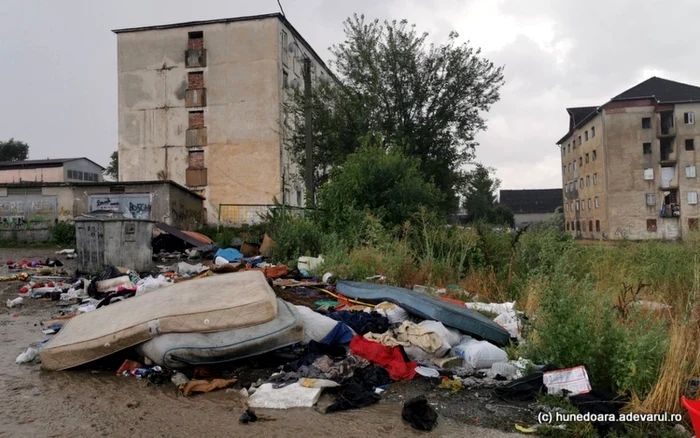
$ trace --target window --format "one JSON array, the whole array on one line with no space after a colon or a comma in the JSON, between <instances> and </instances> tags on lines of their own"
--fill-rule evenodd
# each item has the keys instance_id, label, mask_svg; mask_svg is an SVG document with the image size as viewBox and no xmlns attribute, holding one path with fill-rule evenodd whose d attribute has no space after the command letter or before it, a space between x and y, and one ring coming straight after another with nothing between
<instances>
[{"instance_id":1,"label":"window","mask_svg":"<svg viewBox=\"0 0 700 438\"><path fill-rule=\"evenodd\" d=\"M287 72L283 70L283 88L288 88L289 86L289 76Z\"/></svg>"},{"instance_id":2,"label":"window","mask_svg":"<svg viewBox=\"0 0 700 438\"><path fill-rule=\"evenodd\" d=\"M571 230L574 231L575 229L575 225L574 221L571 221Z\"/></svg>"},{"instance_id":3,"label":"window","mask_svg":"<svg viewBox=\"0 0 700 438\"><path fill-rule=\"evenodd\" d=\"M569 211L569 205L567 202L565 205L565 210L568 211Z\"/></svg>"},{"instance_id":4,"label":"window","mask_svg":"<svg viewBox=\"0 0 700 438\"><path fill-rule=\"evenodd\" d=\"M567 153L570 153L571 151L571 143L569 143L567 147Z\"/></svg>"},{"instance_id":5,"label":"window","mask_svg":"<svg viewBox=\"0 0 700 438\"><path fill-rule=\"evenodd\" d=\"M595 136L595 127L591 127L591 138L594 138Z\"/></svg>"},{"instance_id":6,"label":"window","mask_svg":"<svg viewBox=\"0 0 700 438\"><path fill-rule=\"evenodd\" d=\"M588 141L588 133L587 129L584 133L584 137L585 141Z\"/></svg>"},{"instance_id":7,"label":"window","mask_svg":"<svg viewBox=\"0 0 700 438\"><path fill-rule=\"evenodd\" d=\"M646 168L644 171L644 180L654 180L654 172L653 168Z\"/></svg>"},{"instance_id":8,"label":"window","mask_svg":"<svg viewBox=\"0 0 700 438\"><path fill-rule=\"evenodd\" d=\"M574 172L577 168L577 164L576 161L573 161L573 166Z\"/></svg>"},{"instance_id":9,"label":"window","mask_svg":"<svg viewBox=\"0 0 700 438\"><path fill-rule=\"evenodd\" d=\"M598 151L594 150L592 152L592 161L596 161L597 159L597 152Z\"/></svg>"},{"instance_id":10,"label":"window","mask_svg":"<svg viewBox=\"0 0 700 438\"><path fill-rule=\"evenodd\" d=\"M647 219L647 231L650 232L656 232L657 228L656 219Z\"/></svg>"},{"instance_id":11,"label":"window","mask_svg":"<svg viewBox=\"0 0 700 438\"><path fill-rule=\"evenodd\" d=\"M566 224L566 231L569 231L570 229L570 224L568 221Z\"/></svg>"},{"instance_id":12,"label":"window","mask_svg":"<svg viewBox=\"0 0 700 438\"><path fill-rule=\"evenodd\" d=\"M593 232L593 222L591 219L589 222L589 232Z\"/></svg>"},{"instance_id":13,"label":"window","mask_svg":"<svg viewBox=\"0 0 700 438\"><path fill-rule=\"evenodd\" d=\"M188 50L201 50L204 48L203 31L188 32Z\"/></svg>"},{"instance_id":14,"label":"window","mask_svg":"<svg viewBox=\"0 0 700 438\"><path fill-rule=\"evenodd\" d=\"M593 184L596 185L598 184L598 177L597 173L594 173L593 178Z\"/></svg>"},{"instance_id":15,"label":"window","mask_svg":"<svg viewBox=\"0 0 700 438\"><path fill-rule=\"evenodd\" d=\"M642 119L642 128L645 129L651 129L651 118L649 117L645 117L643 118Z\"/></svg>"},{"instance_id":16,"label":"window","mask_svg":"<svg viewBox=\"0 0 700 438\"><path fill-rule=\"evenodd\" d=\"M587 202L588 206L588 209L591 210L592 208L592 202L591 198L588 198Z\"/></svg>"},{"instance_id":17,"label":"window","mask_svg":"<svg viewBox=\"0 0 700 438\"><path fill-rule=\"evenodd\" d=\"M648 155L652 153L652 144L650 143L643 143L643 153L644 155Z\"/></svg>"},{"instance_id":18,"label":"window","mask_svg":"<svg viewBox=\"0 0 700 438\"><path fill-rule=\"evenodd\" d=\"M282 60L283 64L287 65L288 63L288 48L289 50L288 43L288 37L286 32L285 31L281 31L281 46Z\"/></svg>"},{"instance_id":19,"label":"window","mask_svg":"<svg viewBox=\"0 0 700 438\"><path fill-rule=\"evenodd\" d=\"M583 164L583 157L579 157L579 166L580 168Z\"/></svg>"},{"instance_id":20,"label":"window","mask_svg":"<svg viewBox=\"0 0 700 438\"><path fill-rule=\"evenodd\" d=\"M579 187L581 189L585 188L584 187L584 179L582 178L580 178Z\"/></svg>"},{"instance_id":21,"label":"window","mask_svg":"<svg viewBox=\"0 0 700 438\"><path fill-rule=\"evenodd\" d=\"M646 205L651 206L655 206L656 204L655 198L655 194L653 193L647 193L646 196Z\"/></svg>"},{"instance_id":22,"label":"window","mask_svg":"<svg viewBox=\"0 0 700 438\"><path fill-rule=\"evenodd\" d=\"M581 145L582 143L582 139L580 135L578 137L578 144Z\"/></svg>"},{"instance_id":23,"label":"window","mask_svg":"<svg viewBox=\"0 0 700 438\"><path fill-rule=\"evenodd\" d=\"M586 178L586 187L589 187L590 185L590 175L587 175Z\"/></svg>"},{"instance_id":24,"label":"window","mask_svg":"<svg viewBox=\"0 0 700 438\"><path fill-rule=\"evenodd\" d=\"M695 165L687 165L685 168L685 173L687 178L695 178L696 176L696 169Z\"/></svg>"},{"instance_id":25,"label":"window","mask_svg":"<svg viewBox=\"0 0 700 438\"><path fill-rule=\"evenodd\" d=\"M581 227L580 225L580 221L576 221L576 231L580 231Z\"/></svg>"},{"instance_id":26,"label":"window","mask_svg":"<svg viewBox=\"0 0 700 438\"><path fill-rule=\"evenodd\" d=\"M594 221L596 222L596 232L600 232L600 221L598 220Z\"/></svg>"},{"instance_id":27,"label":"window","mask_svg":"<svg viewBox=\"0 0 700 438\"><path fill-rule=\"evenodd\" d=\"M74 171L75 178L81 180L83 179L83 172L81 171Z\"/></svg>"},{"instance_id":28,"label":"window","mask_svg":"<svg viewBox=\"0 0 700 438\"><path fill-rule=\"evenodd\" d=\"M697 204L697 192L692 191L687 193L687 200L689 205L693 205Z\"/></svg>"},{"instance_id":29,"label":"window","mask_svg":"<svg viewBox=\"0 0 700 438\"><path fill-rule=\"evenodd\" d=\"M67 173L68 180L69 179L74 179L73 172L72 170L68 170Z\"/></svg>"},{"instance_id":30,"label":"window","mask_svg":"<svg viewBox=\"0 0 700 438\"><path fill-rule=\"evenodd\" d=\"M685 150L688 151L693 151L694 149L694 139L690 138L692 139L686 139L685 142Z\"/></svg>"},{"instance_id":31,"label":"window","mask_svg":"<svg viewBox=\"0 0 700 438\"><path fill-rule=\"evenodd\" d=\"M585 162L588 163L589 163L589 155L587 152L585 155Z\"/></svg>"},{"instance_id":32,"label":"window","mask_svg":"<svg viewBox=\"0 0 700 438\"><path fill-rule=\"evenodd\" d=\"M698 231L698 219L696 218L688 218L688 226L689 230L694 231Z\"/></svg>"},{"instance_id":33,"label":"window","mask_svg":"<svg viewBox=\"0 0 700 438\"><path fill-rule=\"evenodd\" d=\"M594 199L594 204L596 209L599 208L599 198L596 196Z\"/></svg>"},{"instance_id":34,"label":"window","mask_svg":"<svg viewBox=\"0 0 700 438\"><path fill-rule=\"evenodd\" d=\"M576 144L576 140L575 137L572 141L572 143L575 150Z\"/></svg>"},{"instance_id":35,"label":"window","mask_svg":"<svg viewBox=\"0 0 700 438\"><path fill-rule=\"evenodd\" d=\"M694 112L685 112L684 115L684 123L687 124L694 124Z\"/></svg>"},{"instance_id":36,"label":"window","mask_svg":"<svg viewBox=\"0 0 700 438\"><path fill-rule=\"evenodd\" d=\"M568 166L568 172L571 172L571 163L569 163Z\"/></svg>"},{"instance_id":37,"label":"window","mask_svg":"<svg viewBox=\"0 0 700 438\"><path fill-rule=\"evenodd\" d=\"M581 200L580 207L583 212L586 209L586 205L585 200Z\"/></svg>"},{"instance_id":38,"label":"window","mask_svg":"<svg viewBox=\"0 0 700 438\"><path fill-rule=\"evenodd\" d=\"M576 211L579 211L580 209L580 204L578 200L577 200L575 204L576 206Z\"/></svg>"}]
</instances>

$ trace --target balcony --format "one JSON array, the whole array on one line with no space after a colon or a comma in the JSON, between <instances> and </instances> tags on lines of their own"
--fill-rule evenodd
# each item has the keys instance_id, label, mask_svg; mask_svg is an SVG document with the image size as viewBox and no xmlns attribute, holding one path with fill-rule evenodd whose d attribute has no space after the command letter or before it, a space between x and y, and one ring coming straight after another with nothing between
<instances>
[{"instance_id":1,"label":"balcony","mask_svg":"<svg viewBox=\"0 0 700 438\"><path fill-rule=\"evenodd\" d=\"M190 187L199 187L207 185L207 169L205 168L203 169L186 169L186 185Z\"/></svg>"},{"instance_id":2,"label":"balcony","mask_svg":"<svg viewBox=\"0 0 700 438\"><path fill-rule=\"evenodd\" d=\"M659 113L659 116L656 133L658 138L671 138L676 136L676 129L674 121L674 111L663 111Z\"/></svg>"},{"instance_id":3,"label":"balcony","mask_svg":"<svg viewBox=\"0 0 700 438\"><path fill-rule=\"evenodd\" d=\"M190 49L185 52L186 68L191 68L206 67L207 61L207 53L206 49Z\"/></svg>"},{"instance_id":4,"label":"balcony","mask_svg":"<svg viewBox=\"0 0 700 438\"><path fill-rule=\"evenodd\" d=\"M193 129L186 129L186 147L199 147L204 146L208 144L207 132L207 128Z\"/></svg>"},{"instance_id":5,"label":"balcony","mask_svg":"<svg viewBox=\"0 0 700 438\"><path fill-rule=\"evenodd\" d=\"M206 96L206 88L202 88L200 89L190 89L186 90L185 95L185 107L203 107L207 105Z\"/></svg>"}]
</instances>

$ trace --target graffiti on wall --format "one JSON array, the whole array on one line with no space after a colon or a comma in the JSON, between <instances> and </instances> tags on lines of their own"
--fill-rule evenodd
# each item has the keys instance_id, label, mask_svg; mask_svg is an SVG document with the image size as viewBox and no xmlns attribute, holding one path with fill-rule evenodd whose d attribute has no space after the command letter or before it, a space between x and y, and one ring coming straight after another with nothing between
<instances>
[{"instance_id":1,"label":"graffiti on wall","mask_svg":"<svg viewBox=\"0 0 700 438\"><path fill-rule=\"evenodd\" d=\"M36 230L47 229L53 224L57 217L57 196L27 195L23 196L11 195L0 198L0 230Z\"/></svg>"},{"instance_id":2,"label":"graffiti on wall","mask_svg":"<svg viewBox=\"0 0 700 438\"><path fill-rule=\"evenodd\" d=\"M151 219L151 194L106 194L102 195L93 195L89 196L89 211L110 211L123 213L125 217L137 219Z\"/></svg>"}]
</instances>

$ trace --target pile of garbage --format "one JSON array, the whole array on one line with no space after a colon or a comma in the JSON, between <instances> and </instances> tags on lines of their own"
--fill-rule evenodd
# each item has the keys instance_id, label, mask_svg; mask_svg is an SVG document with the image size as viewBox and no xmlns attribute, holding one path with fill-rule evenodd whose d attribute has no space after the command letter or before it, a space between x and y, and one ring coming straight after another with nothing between
<instances>
[{"instance_id":1,"label":"pile of garbage","mask_svg":"<svg viewBox=\"0 0 700 438\"><path fill-rule=\"evenodd\" d=\"M240 417L245 424L256 421L256 408L282 409L315 406L324 390L335 400L323 410L328 413L365 407L379 402L382 393L396 381L428 379L438 388L454 392L469 388L491 388L502 398L518 400L544 392L572 397L592 392L584 366L562 371L534 364L525 359L510 360L504 348L511 342L521 342L522 315L512 303L462 302L419 287L411 290L382 285L385 278L377 276L364 283L340 281L330 272L318 278L310 274L323 264L323 257L302 257L294 268L272 263L256 248L210 248L185 248L188 259L161 264L157 271L143 276L126 268L110 266L99 276L57 279L30 276L20 290L18 298L6 302L8 307L19 306L26 298L43 298L66 303L52 320L42 322L42 332L51 337L32 346L16 358L18 364L41 361L43 369L65 370L119 353L131 355L116 372L120 376L147 380L151 384L173 383L185 396L238 385L236 392L247 399L248 410ZM210 367L270 353L286 358L285 363L267 377L251 383L212 372ZM437 414L424 396L406 402L402 415L405 421L420 430L432 430L437 423ZM476 311L497 315L493 320Z\"/></svg>"}]
</instances>

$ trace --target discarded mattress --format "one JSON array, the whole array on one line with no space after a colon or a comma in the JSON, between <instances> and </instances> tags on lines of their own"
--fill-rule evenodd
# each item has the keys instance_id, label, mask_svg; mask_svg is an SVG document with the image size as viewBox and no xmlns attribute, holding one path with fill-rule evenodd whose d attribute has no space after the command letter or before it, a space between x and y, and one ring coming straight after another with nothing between
<instances>
[{"instance_id":1,"label":"discarded mattress","mask_svg":"<svg viewBox=\"0 0 700 438\"><path fill-rule=\"evenodd\" d=\"M508 331L488 318L472 310L443 301L425 294L402 288L371 283L351 282L342 281L337 284L337 291L344 296L354 299L378 301L388 301L399 305L406 310L422 318L440 321L445 325L462 331L475 337L488 340L500 346L508 345L510 338Z\"/></svg>"},{"instance_id":2,"label":"discarded mattress","mask_svg":"<svg viewBox=\"0 0 700 438\"><path fill-rule=\"evenodd\" d=\"M304 337L304 328L302 320L295 306L278 299L277 304L278 313L276 318L268 322L250 327L210 333L175 333L160 335L136 347L136 351L159 365L175 369L195 365L214 364L243 358L260 354L301 342Z\"/></svg>"},{"instance_id":3,"label":"discarded mattress","mask_svg":"<svg viewBox=\"0 0 700 438\"><path fill-rule=\"evenodd\" d=\"M95 311L79 315L68 321L57 335L41 349L40 356L43 368L50 370L62 370L83 364L146 341L160 334L168 333L213 332L266 323L277 316L277 301L263 274L259 272L251 271L212 276L180 283L105 306Z\"/></svg>"}]
</instances>

